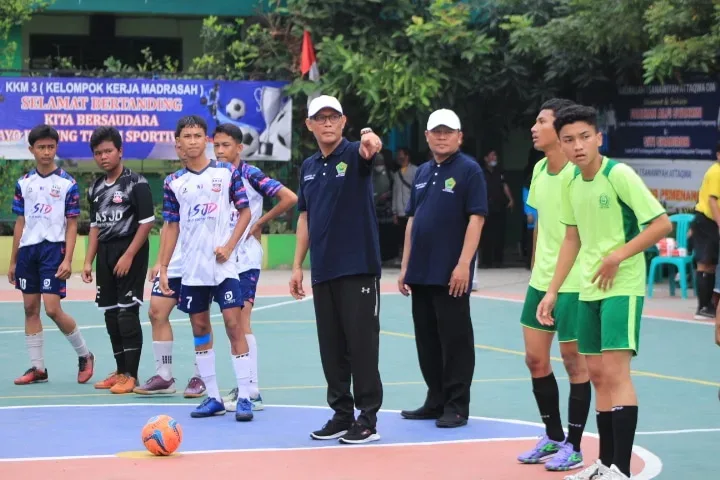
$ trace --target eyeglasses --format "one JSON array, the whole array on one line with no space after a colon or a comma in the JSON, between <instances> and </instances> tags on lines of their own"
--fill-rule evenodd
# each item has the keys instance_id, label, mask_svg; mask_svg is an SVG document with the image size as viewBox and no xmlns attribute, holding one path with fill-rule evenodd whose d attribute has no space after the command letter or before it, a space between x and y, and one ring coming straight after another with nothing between
<instances>
[{"instance_id":1,"label":"eyeglasses","mask_svg":"<svg viewBox=\"0 0 720 480\"><path fill-rule=\"evenodd\" d=\"M336 124L341 120L342 116L342 115L335 113L336 114L326 115L317 115L313 117L313 120L318 123L322 124L326 123L327 120L329 120L331 124Z\"/></svg>"}]
</instances>

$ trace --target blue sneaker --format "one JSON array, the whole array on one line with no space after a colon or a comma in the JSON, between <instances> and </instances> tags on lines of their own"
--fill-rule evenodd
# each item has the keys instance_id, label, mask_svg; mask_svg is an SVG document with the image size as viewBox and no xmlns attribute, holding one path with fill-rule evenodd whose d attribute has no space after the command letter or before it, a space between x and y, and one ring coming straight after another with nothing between
<instances>
[{"instance_id":1,"label":"blue sneaker","mask_svg":"<svg viewBox=\"0 0 720 480\"><path fill-rule=\"evenodd\" d=\"M240 399L237 401L236 412L236 416L235 414L236 421L251 421L253 418L253 407L251 402L247 399Z\"/></svg>"},{"instance_id":2,"label":"blue sneaker","mask_svg":"<svg viewBox=\"0 0 720 480\"><path fill-rule=\"evenodd\" d=\"M219 401L214 398L208 397L194 410L191 413L191 417L196 418L204 418L214 416L220 416L225 414L226 410L222 402Z\"/></svg>"},{"instance_id":3,"label":"blue sneaker","mask_svg":"<svg viewBox=\"0 0 720 480\"><path fill-rule=\"evenodd\" d=\"M551 471L567 471L583 467L584 465L582 452L575 452L572 444L566 442L558 453L553 456L545 465L546 470Z\"/></svg>"},{"instance_id":4,"label":"blue sneaker","mask_svg":"<svg viewBox=\"0 0 720 480\"><path fill-rule=\"evenodd\" d=\"M522 454L518 458L518 462L525 464L536 464L541 463L558 453L561 449L563 445L563 442L558 442L551 440L545 435L539 441L534 448Z\"/></svg>"},{"instance_id":5,"label":"blue sneaker","mask_svg":"<svg viewBox=\"0 0 720 480\"><path fill-rule=\"evenodd\" d=\"M250 403L251 401L253 407L253 411L261 411L264 409L263 400L261 394L258 393L257 397L251 397L250 399Z\"/></svg>"}]
</instances>

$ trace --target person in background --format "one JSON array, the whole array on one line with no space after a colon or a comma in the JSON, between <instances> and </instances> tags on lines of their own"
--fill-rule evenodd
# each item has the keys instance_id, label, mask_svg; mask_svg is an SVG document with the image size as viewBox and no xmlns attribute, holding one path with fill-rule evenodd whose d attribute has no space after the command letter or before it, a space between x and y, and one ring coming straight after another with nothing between
<instances>
[{"instance_id":1,"label":"person in background","mask_svg":"<svg viewBox=\"0 0 720 480\"><path fill-rule=\"evenodd\" d=\"M529 176L523 186L522 193L525 217L525 223L523 231L523 253L525 261L525 267L531 270L534 251L533 246L533 237L537 222L537 210L527 204L530 188L530 180Z\"/></svg>"},{"instance_id":2,"label":"person in background","mask_svg":"<svg viewBox=\"0 0 720 480\"><path fill-rule=\"evenodd\" d=\"M375 207L378 220L378 228L380 245L381 261L384 263L396 257L398 249L397 248L395 234L395 227L393 222L392 199L393 184L391 175L387 168L384 153L380 152L375 157L373 164L372 181Z\"/></svg>"},{"instance_id":3,"label":"person in background","mask_svg":"<svg viewBox=\"0 0 720 480\"><path fill-rule=\"evenodd\" d=\"M507 209L512 210L514 203L511 191L505 180L504 169L498 165L497 154L495 150L491 150L485 155L483 168L487 186L489 211L484 226L484 233L481 238L481 262L484 267L502 267L504 260L505 236L507 216Z\"/></svg>"},{"instance_id":4,"label":"person in background","mask_svg":"<svg viewBox=\"0 0 720 480\"><path fill-rule=\"evenodd\" d=\"M396 241L399 247L398 267L402 256L405 232L408 220L406 213L406 208L412 192L412 186L418 167L411 163L410 151L406 148L400 148L397 152L396 161L399 167L397 171L393 173L392 205L393 217L393 222L396 226Z\"/></svg>"}]
</instances>

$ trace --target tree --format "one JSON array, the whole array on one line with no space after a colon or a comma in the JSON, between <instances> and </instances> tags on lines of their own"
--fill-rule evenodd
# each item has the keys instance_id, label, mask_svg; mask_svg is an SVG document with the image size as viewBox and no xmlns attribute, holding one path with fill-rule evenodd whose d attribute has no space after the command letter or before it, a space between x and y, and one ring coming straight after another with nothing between
<instances>
[{"instance_id":1,"label":"tree","mask_svg":"<svg viewBox=\"0 0 720 480\"><path fill-rule=\"evenodd\" d=\"M451 105L468 96L491 70L494 43L473 20L472 4L446 0L287 0L286 4L272 0L272 11L259 22L247 27L244 38L240 39L240 29L245 26L241 19L231 24L222 24L215 18L207 19L202 33L206 43L206 53L193 64L193 71L216 72L232 78L281 78L293 81L290 94L310 93L319 86L299 78L298 66L302 33L305 28L312 33L322 74L320 85L323 92L336 95L341 99L354 123L368 122L383 132L426 115L430 109L440 105Z\"/></svg>"},{"instance_id":2,"label":"tree","mask_svg":"<svg viewBox=\"0 0 720 480\"><path fill-rule=\"evenodd\" d=\"M14 28L28 21L34 13L38 12L50 5L55 0L2 0L0 3L0 68L7 68L11 66L17 49L17 44L9 39L11 33Z\"/></svg>"},{"instance_id":3,"label":"tree","mask_svg":"<svg viewBox=\"0 0 720 480\"><path fill-rule=\"evenodd\" d=\"M611 0L600 2L592 0L494 0L506 19L503 28L509 31L513 54L544 65L544 81L556 84L569 80L573 85L584 88L604 85L649 83L680 80L688 75L717 73L720 42L720 0Z\"/></svg>"}]
</instances>

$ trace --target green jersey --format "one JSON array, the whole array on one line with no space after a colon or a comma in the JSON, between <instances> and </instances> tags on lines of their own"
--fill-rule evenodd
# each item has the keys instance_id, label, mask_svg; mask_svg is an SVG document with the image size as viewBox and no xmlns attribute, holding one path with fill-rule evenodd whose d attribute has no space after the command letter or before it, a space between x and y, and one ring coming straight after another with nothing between
<instances>
[{"instance_id":1,"label":"green jersey","mask_svg":"<svg viewBox=\"0 0 720 480\"><path fill-rule=\"evenodd\" d=\"M573 178L575 167L569 161L559 173L552 174L547 170L548 160L544 158L534 166L527 204L538 211L536 228L538 229L534 263L529 284L534 288L540 291L546 292L550 284L556 268L559 251L566 233L566 226L561 222L562 200L562 193L564 186L568 185ZM564 292L580 292L580 271L577 261L559 291Z\"/></svg>"},{"instance_id":2,"label":"green jersey","mask_svg":"<svg viewBox=\"0 0 720 480\"><path fill-rule=\"evenodd\" d=\"M616 296L645 296L646 273L645 258L642 252L621 262L611 290L602 291L591 281L601 265L602 259L628 242L639 234L641 225L647 224L666 212L658 201L651 193L637 173L629 166L604 157L599 171L592 180L584 180L578 167L564 191L561 221L566 224L577 227L581 243L581 247L578 259L581 269L580 301L594 301Z\"/></svg>"}]
</instances>

